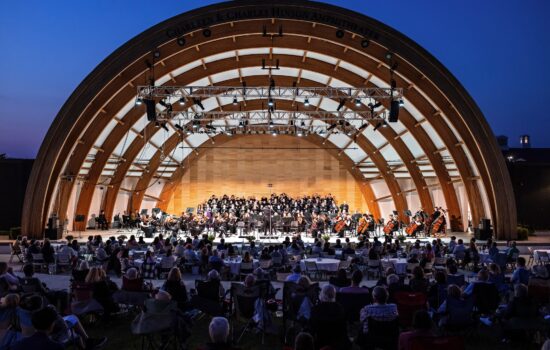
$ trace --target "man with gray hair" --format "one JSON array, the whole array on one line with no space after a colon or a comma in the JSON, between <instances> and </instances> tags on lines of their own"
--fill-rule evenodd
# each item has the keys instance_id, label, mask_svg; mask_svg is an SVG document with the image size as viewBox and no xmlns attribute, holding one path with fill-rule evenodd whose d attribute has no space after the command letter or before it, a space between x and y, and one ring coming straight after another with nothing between
<instances>
[{"instance_id":1,"label":"man with gray hair","mask_svg":"<svg viewBox=\"0 0 550 350\"><path fill-rule=\"evenodd\" d=\"M312 308L310 322L313 336L315 337L316 348L322 348L327 346L333 349L349 349L351 344L347 335L347 324L346 315L341 305L336 302L336 288L329 284L323 287L319 295L320 303L316 305Z\"/></svg>"},{"instance_id":2,"label":"man with gray hair","mask_svg":"<svg viewBox=\"0 0 550 350\"><path fill-rule=\"evenodd\" d=\"M229 323L227 319L223 317L213 317L209 325L209 333L211 342L208 343L200 349L209 350L230 350L235 349L228 342L228 340L230 329Z\"/></svg>"}]
</instances>

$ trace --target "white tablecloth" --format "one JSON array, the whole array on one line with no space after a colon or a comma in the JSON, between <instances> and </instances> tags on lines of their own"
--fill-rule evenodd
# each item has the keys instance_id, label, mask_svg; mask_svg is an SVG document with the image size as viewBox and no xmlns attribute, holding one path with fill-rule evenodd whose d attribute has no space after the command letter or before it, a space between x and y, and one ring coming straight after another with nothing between
<instances>
[{"instance_id":1,"label":"white tablecloth","mask_svg":"<svg viewBox=\"0 0 550 350\"><path fill-rule=\"evenodd\" d=\"M236 275L240 274L240 270L241 260L239 259L235 260L224 260L224 264L229 267L231 274ZM259 267L259 262L256 258L253 261L253 268L255 269Z\"/></svg>"},{"instance_id":2,"label":"white tablecloth","mask_svg":"<svg viewBox=\"0 0 550 350\"><path fill-rule=\"evenodd\" d=\"M317 265L318 270L323 271L334 272L338 271L339 263L340 265L340 260L328 258L321 258L320 260L317 258L307 258L309 259L302 260L299 262L303 272L304 271L306 270L305 264L305 261L311 262L315 262Z\"/></svg>"},{"instance_id":3,"label":"white tablecloth","mask_svg":"<svg viewBox=\"0 0 550 350\"><path fill-rule=\"evenodd\" d=\"M407 264L407 260L403 258L390 258L389 261L393 264L396 274L405 274L406 272Z\"/></svg>"},{"instance_id":4,"label":"white tablecloth","mask_svg":"<svg viewBox=\"0 0 550 350\"><path fill-rule=\"evenodd\" d=\"M550 250L534 250L533 254L534 256L535 261L538 261L539 259L539 252L545 252L550 255Z\"/></svg>"}]
</instances>

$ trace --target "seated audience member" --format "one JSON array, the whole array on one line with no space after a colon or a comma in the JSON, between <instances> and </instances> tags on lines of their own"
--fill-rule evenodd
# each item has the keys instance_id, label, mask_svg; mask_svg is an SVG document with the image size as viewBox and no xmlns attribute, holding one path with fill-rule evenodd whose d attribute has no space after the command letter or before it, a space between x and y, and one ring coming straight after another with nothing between
<instances>
[{"instance_id":1,"label":"seated audience member","mask_svg":"<svg viewBox=\"0 0 550 350\"><path fill-rule=\"evenodd\" d=\"M13 321L16 319L18 306L19 306L20 298L19 294L11 293L0 299L0 339L7 337L7 333L13 329ZM3 345L7 345L6 339L3 339Z\"/></svg>"},{"instance_id":2,"label":"seated audience member","mask_svg":"<svg viewBox=\"0 0 550 350\"><path fill-rule=\"evenodd\" d=\"M63 245L58 251L58 254L63 254L69 256L69 257L71 261L78 258L78 251L75 251L72 247L71 243L67 241L67 245Z\"/></svg>"},{"instance_id":3,"label":"seated audience member","mask_svg":"<svg viewBox=\"0 0 550 350\"><path fill-rule=\"evenodd\" d=\"M348 349L351 345L347 333L346 315L341 305L336 302L336 289L331 285L325 285L322 289L319 297L320 303L314 306L311 311L310 323L312 331L312 335L314 336L317 348L321 348L327 346L334 350L341 349Z\"/></svg>"},{"instance_id":4,"label":"seated audience member","mask_svg":"<svg viewBox=\"0 0 550 350\"><path fill-rule=\"evenodd\" d=\"M474 271L476 270L478 263L479 265L480 258L478 250L476 245L475 242L470 242L470 243L469 247L465 250L464 260L464 264L467 264L472 263L473 265Z\"/></svg>"},{"instance_id":5,"label":"seated audience member","mask_svg":"<svg viewBox=\"0 0 550 350\"><path fill-rule=\"evenodd\" d=\"M223 317L213 317L209 325L209 330L210 342L203 347L199 349L208 350L231 350L236 348L231 346L229 339L230 327L229 323L227 319Z\"/></svg>"},{"instance_id":6,"label":"seated audience member","mask_svg":"<svg viewBox=\"0 0 550 350\"><path fill-rule=\"evenodd\" d=\"M497 242L493 242L490 247L488 251L489 256L491 260L491 261L495 262L497 260L496 258L497 256L500 252L497 246Z\"/></svg>"},{"instance_id":7,"label":"seated audience member","mask_svg":"<svg viewBox=\"0 0 550 350\"><path fill-rule=\"evenodd\" d=\"M458 243L457 244L454 248L452 252L452 254L454 254L456 258L456 259L460 260L464 259L465 255L466 248L463 243L463 241L462 239L458 239Z\"/></svg>"},{"instance_id":8,"label":"seated audience member","mask_svg":"<svg viewBox=\"0 0 550 350\"><path fill-rule=\"evenodd\" d=\"M486 270L479 270L477 277L477 281L469 284L464 290L464 294L468 296L472 296L477 310L481 314L492 314L498 307L500 299L499 293L495 285L488 280L489 275Z\"/></svg>"},{"instance_id":9,"label":"seated audience member","mask_svg":"<svg viewBox=\"0 0 550 350\"><path fill-rule=\"evenodd\" d=\"M439 321L439 326L442 327L464 326L472 324L473 318L473 308L474 306L472 297L468 297L464 298L460 289L458 286L452 284L447 287L447 299L441 304L437 310L437 314L440 316Z\"/></svg>"},{"instance_id":10,"label":"seated audience member","mask_svg":"<svg viewBox=\"0 0 550 350\"><path fill-rule=\"evenodd\" d=\"M529 283L530 272L526 267L526 261L524 257L519 257L517 260L517 264L516 268L513 273L511 280L512 284L521 284L528 285Z\"/></svg>"},{"instance_id":11,"label":"seated audience member","mask_svg":"<svg viewBox=\"0 0 550 350\"><path fill-rule=\"evenodd\" d=\"M402 332L399 337L399 350L413 350L412 343L413 339L420 337L426 337L435 336L431 329L432 327L432 322L429 313L425 310L419 310L414 313L412 325L413 331Z\"/></svg>"},{"instance_id":12,"label":"seated audience member","mask_svg":"<svg viewBox=\"0 0 550 350\"><path fill-rule=\"evenodd\" d=\"M396 303L395 296L396 292L404 291L408 290L407 286L405 286L399 277L399 276L394 273L395 274L391 274L386 277L387 288L388 298L388 303Z\"/></svg>"},{"instance_id":13,"label":"seated audience member","mask_svg":"<svg viewBox=\"0 0 550 350\"><path fill-rule=\"evenodd\" d=\"M488 281L494 283L497 288L497 289L501 295L505 295L509 290L509 286L506 282L505 280L505 276L501 271L500 267L496 264L494 263L490 263L488 269L489 277Z\"/></svg>"},{"instance_id":14,"label":"seated audience member","mask_svg":"<svg viewBox=\"0 0 550 350\"><path fill-rule=\"evenodd\" d=\"M185 248L185 243L183 240L179 240L179 241L175 247L174 250L174 254L175 256L180 258L184 258Z\"/></svg>"},{"instance_id":15,"label":"seated audience member","mask_svg":"<svg viewBox=\"0 0 550 350\"><path fill-rule=\"evenodd\" d=\"M225 241L223 237L222 239L221 237L220 242L217 246L217 250L222 251L226 250L227 248L225 244Z\"/></svg>"},{"instance_id":16,"label":"seated audience member","mask_svg":"<svg viewBox=\"0 0 550 350\"><path fill-rule=\"evenodd\" d=\"M287 277L285 281L288 282L293 282L297 283L300 278L301 276L302 278L301 272L301 268L299 264L296 264L293 269L291 274L287 276Z\"/></svg>"},{"instance_id":17,"label":"seated audience member","mask_svg":"<svg viewBox=\"0 0 550 350\"><path fill-rule=\"evenodd\" d=\"M347 287L351 285L351 281L347 276L347 272L343 269L339 269L336 276L335 277L331 277L329 283L337 288Z\"/></svg>"},{"instance_id":18,"label":"seated audience member","mask_svg":"<svg viewBox=\"0 0 550 350\"><path fill-rule=\"evenodd\" d=\"M355 250L353 248L351 243L347 243L342 251L343 256L350 255L351 255L355 254ZM348 240L348 238L345 239Z\"/></svg>"},{"instance_id":19,"label":"seated audience member","mask_svg":"<svg viewBox=\"0 0 550 350\"><path fill-rule=\"evenodd\" d=\"M111 314L119 311L119 305L113 301L113 294L118 288L114 283L108 280L104 270L100 267L92 267L86 277L85 282L91 285L93 293L93 298L104 308L105 316L109 318Z\"/></svg>"},{"instance_id":20,"label":"seated audience member","mask_svg":"<svg viewBox=\"0 0 550 350\"><path fill-rule=\"evenodd\" d=\"M43 243L43 245L41 249L41 252L43 256L44 262L47 264L53 264L55 261L55 252L52 246L51 245L50 240L46 238Z\"/></svg>"},{"instance_id":21,"label":"seated audience member","mask_svg":"<svg viewBox=\"0 0 550 350\"><path fill-rule=\"evenodd\" d=\"M134 292L138 292L143 291L143 278L140 277L137 269L132 267L128 269L122 278L122 290Z\"/></svg>"},{"instance_id":22,"label":"seated audience member","mask_svg":"<svg viewBox=\"0 0 550 350\"><path fill-rule=\"evenodd\" d=\"M72 277L75 282L84 282L87 275L89 271L89 265L87 261L86 260L82 260L77 267L77 268L72 270Z\"/></svg>"},{"instance_id":23,"label":"seated audience member","mask_svg":"<svg viewBox=\"0 0 550 350\"><path fill-rule=\"evenodd\" d=\"M514 288L514 297L505 307L500 314L504 320L502 326L504 331L505 339L518 340L531 340L525 337L526 333L524 331L525 327L529 328L533 325L537 325L541 322L538 316L538 309L536 304L532 299L528 297L528 287L523 284L516 284Z\"/></svg>"},{"instance_id":24,"label":"seated audience member","mask_svg":"<svg viewBox=\"0 0 550 350\"><path fill-rule=\"evenodd\" d=\"M220 298L224 297L225 293L225 289L221 283L219 272L213 269L208 272L207 277L207 282L209 282L220 285L219 286L219 294Z\"/></svg>"},{"instance_id":25,"label":"seated audience member","mask_svg":"<svg viewBox=\"0 0 550 350\"><path fill-rule=\"evenodd\" d=\"M377 321L392 321L398 318L398 313L396 304L387 304L388 294L384 287L374 287L372 294L373 300L373 304L363 307L360 312L360 320L362 324L362 333L367 336L369 332L368 323L368 319L371 318Z\"/></svg>"},{"instance_id":26,"label":"seated audience member","mask_svg":"<svg viewBox=\"0 0 550 350\"><path fill-rule=\"evenodd\" d=\"M456 236L451 236L450 242L449 242L448 246L448 250L451 254L454 250L454 249L456 246L457 245Z\"/></svg>"},{"instance_id":27,"label":"seated audience member","mask_svg":"<svg viewBox=\"0 0 550 350\"><path fill-rule=\"evenodd\" d=\"M49 335L52 333L54 326L58 318L56 311L49 307L45 307L32 313L32 325L36 331L32 336L23 339L15 343L11 348L13 350L27 350L31 349L52 350L63 350L64 348L62 345L50 339Z\"/></svg>"},{"instance_id":28,"label":"seated audience member","mask_svg":"<svg viewBox=\"0 0 550 350\"><path fill-rule=\"evenodd\" d=\"M435 273L435 284L431 285L428 291L428 298L429 304L431 308L437 310L443 301L445 301L447 294L447 289L448 285L445 273L443 271L439 271Z\"/></svg>"},{"instance_id":29,"label":"seated audience member","mask_svg":"<svg viewBox=\"0 0 550 350\"><path fill-rule=\"evenodd\" d=\"M465 277L463 274L459 274L458 271L456 264L449 264L447 268L448 272L447 277L447 282L450 286L450 284L454 284L460 287L462 287L465 283Z\"/></svg>"},{"instance_id":30,"label":"seated audience member","mask_svg":"<svg viewBox=\"0 0 550 350\"><path fill-rule=\"evenodd\" d=\"M413 272L413 277L409 282L409 286L412 292L428 293L427 292L429 286L429 282L424 276L424 272L422 268L423 267L417 266L413 269L412 274Z\"/></svg>"},{"instance_id":31,"label":"seated audience member","mask_svg":"<svg viewBox=\"0 0 550 350\"><path fill-rule=\"evenodd\" d=\"M106 251L104 246L102 243L96 248L95 253L95 257L99 262L104 263L108 261L109 260L109 256Z\"/></svg>"},{"instance_id":32,"label":"seated audience member","mask_svg":"<svg viewBox=\"0 0 550 350\"><path fill-rule=\"evenodd\" d=\"M219 272L224 265L224 261L223 260L219 255L217 249L215 252L214 250L212 254L208 259L208 263L211 269L214 269L218 271Z\"/></svg>"},{"instance_id":33,"label":"seated audience member","mask_svg":"<svg viewBox=\"0 0 550 350\"><path fill-rule=\"evenodd\" d=\"M516 245L516 241L512 241L509 248L506 253L508 262L509 261L513 261L514 256L519 256L519 250Z\"/></svg>"},{"instance_id":34,"label":"seated audience member","mask_svg":"<svg viewBox=\"0 0 550 350\"><path fill-rule=\"evenodd\" d=\"M370 293L367 287L361 287L360 285L363 279L363 275L361 271L357 270L353 272L352 279L351 278L352 284L348 287L344 287L340 289L340 293L359 294Z\"/></svg>"},{"instance_id":35,"label":"seated audience member","mask_svg":"<svg viewBox=\"0 0 550 350\"><path fill-rule=\"evenodd\" d=\"M269 250L266 246L261 252L259 259L264 261L271 260L271 253L270 255Z\"/></svg>"},{"instance_id":36,"label":"seated audience member","mask_svg":"<svg viewBox=\"0 0 550 350\"><path fill-rule=\"evenodd\" d=\"M48 292L48 291L44 284L37 278L33 276L35 272L32 264L27 264L23 267L24 277L20 279L21 289L26 293L38 293L45 296Z\"/></svg>"},{"instance_id":37,"label":"seated audience member","mask_svg":"<svg viewBox=\"0 0 550 350\"><path fill-rule=\"evenodd\" d=\"M294 345L294 349L292 350L315 350L315 347L314 340L311 334L305 332L301 332L299 333L298 333L295 339Z\"/></svg>"},{"instance_id":38,"label":"seated audience member","mask_svg":"<svg viewBox=\"0 0 550 350\"><path fill-rule=\"evenodd\" d=\"M314 255L321 255L323 251L323 249L321 241L316 238L315 239L316 241L311 249L311 254Z\"/></svg>"},{"instance_id":39,"label":"seated audience member","mask_svg":"<svg viewBox=\"0 0 550 350\"><path fill-rule=\"evenodd\" d=\"M187 263L188 262L195 263L199 261L199 259L196 253L193 249L193 246L190 244L186 244L185 249L183 253L183 257Z\"/></svg>"},{"instance_id":40,"label":"seated audience member","mask_svg":"<svg viewBox=\"0 0 550 350\"><path fill-rule=\"evenodd\" d=\"M167 292L171 295L173 301L177 302L180 309L184 309L187 308L188 296L187 291L180 272L179 268L175 267L170 270L168 277L161 289Z\"/></svg>"},{"instance_id":41,"label":"seated audience member","mask_svg":"<svg viewBox=\"0 0 550 350\"><path fill-rule=\"evenodd\" d=\"M17 276L13 272L12 268L8 266L6 262L0 262L0 293L3 295L10 293L8 292L18 291L20 288L20 282Z\"/></svg>"}]
</instances>

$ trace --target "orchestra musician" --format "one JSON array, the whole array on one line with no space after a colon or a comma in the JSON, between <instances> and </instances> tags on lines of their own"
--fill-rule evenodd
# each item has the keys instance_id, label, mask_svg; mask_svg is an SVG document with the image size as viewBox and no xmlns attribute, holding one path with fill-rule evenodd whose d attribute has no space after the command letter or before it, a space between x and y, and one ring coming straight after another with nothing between
<instances>
[{"instance_id":1,"label":"orchestra musician","mask_svg":"<svg viewBox=\"0 0 550 350\"><path fill-rule=\"evenodd\" d=\"M440 207L436 207L434 212L431 217L432 220L430 229L428 231L428 235L429 237L430 233L436 235L440 233L445 233L446 231L446 222L445 211L444 209Z\"/></svg>"},{"instance_id":2,"label":"orchestra musician","mask_svg":"<svg viewBox=\"0 0 550 350\"><path fill-rule=\"evenodd\" d=\"M395 233L399 231L399 225L398 216L396 215L390 214L387 222L384 228L384 233L388 236L393 236L394 234Z\"/></svg>"},{"instance_id":3,"label":"orchestra musician","mask_svg":"<svg viewBox=\"0 0 550 350\"><path fill-rule=\"evenodd\" d=\"M108 223L105 215L105 211L103 210L102 209L97 219L98 224L98 228L102 230L108 230Z\"/></svg>"}]
</instances>

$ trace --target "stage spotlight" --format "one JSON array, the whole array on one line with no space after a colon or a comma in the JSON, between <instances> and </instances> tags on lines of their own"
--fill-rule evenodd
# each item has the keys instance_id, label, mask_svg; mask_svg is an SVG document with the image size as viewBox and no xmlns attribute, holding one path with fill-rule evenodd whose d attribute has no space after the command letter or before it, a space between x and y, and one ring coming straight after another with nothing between
<instances>
[{"instance_id":1,"label":"stage spotlight","mask_svg":"<svg viewBox=\"0 0 550 350\"><path fill-rule=\"evenodd\" d=\"M204 28L206 29L203 29L202 33L204 37L208 37L207 38L211 36L211 34L212 34L210 29L208 28Z\"/></svg>"},{"instance_id":2,"label":"stage spotlight","mask_svg":"<svg viewBox=\"0 0 550 350\"><path fill-rule=\"evenodd\" d=\"M335 33L337 38L343 38L345 34L346 33L342 30L340 29L335 32L337 33Z\"/></svg>"},{"instance_id":3,"label":"stage spotlight","mask_svg":"<svg viewBox=\"0 0 550 350\"><path fill-rule=\"evenodd\" d=\"M356 107L360 107L361 105L361 99L359 98L358 97L355 101L355 105Z\"/></svg>"},{"instance_id":4,"label":"stage spotlight","mask_svg":"<svg viewBox=\"0 0 550 350\"><path fill-rule=\"evenodd\" d=\"M317 133L321 136L325 135L326 131L325 133L325 130L321 130Z\"/></svg>"},{"instance_id":5,"label":"stage spotlight","mask_svg":"<svg viewBox=\"0 0 550 350\"><path fill-rule=\"evenodd\" d=\"M160 52L159 50L155 50L153 53L154 58L159 58L160 56Z\"/></svg>"},{"instance_id":6,"label":"stage spotlight","mask_svg":"<svg viewBox=\"0 0 550 350\"><path fill-rule=\"evenodd\" d=\"M305 121L302 121L301 123L301 127L304 128L305 128Z\"/></svg>"},{"instance_id":7,"label":"stage spotlight","mask_svg":"<svg viewBox=\"0 0 550 350\"><path fill-rule=\"evenodd\" d=\"M233 134L231 130L226 130L226 132L225 132L227 136L232 136Z\"/></svg>"},{"instance_id":8,"label":"stage spotlight","mask_svg":"<svg viewBox=\"0 0 550 350\"><path fill-rule=\"evenodd\" d=\"M180 106L182 106L186 103L185 102L184 98L180 98L178 102Z\"/></svg>"},{"instance_id":9,"label":"stage spotlight","mask_svg":"<svg viewBox=\"0 0 550 350\"><path fill-rule=\"evenodd\" d=\"M188 135L192 135L193 133L193 131L191 130L187 130L186 134Z\"/></svg>"},{"instance_id":10,"label":"stage spotlight","mask_svg":"<svg viewBox=\"0 0 550 350\"><path fill-rule=\"evenodd\" d=\"M302 131L300 128L297 132L297 136L300 137L304 136L303 135Z\"/></svg>"},{"instance_id":11,"label":"stage spotlight","mask_svg":"<svg viewBox=\"0 0 550 350\"><path fill-rule=\"evenodd\" d=\"M373 129L373 131L377 131L382 125L382 122L378 122L377 124Z\"/></svg>"},{"instance_id":12,"label":"stage spotlight","mask_svg":"<svg viewBox=\"0 0 550 350\"><path fill-rule=\"evenodd\" d=\"M274 126L274 125L273 121L270 121L269 124L269 128L273 128Z\"/></svg>"},{"instance_id":13,"label":"stage spotlight","mask_svg":"<svg viewBox=\"0 0 550 350\"><path fill-rule=\"evenodd\" d=\"M353 132L350 128L350 130L348 130L346 134L349 136L350 136L354 133Z\"/></svg>"},{"instance_id":14,"label":"stage spotlight","mask_svg":"<svg viewBox=\"0 0 550 350\"><path fill-rule=\"evenodd\" d=\"M400 106L400 102L397 100L392 100L390 104L390 108L388 121L391 122L397 122L398 120Z\"/></svg>"},{"instance_id":15,"label":"stage spotlight","mask_svg":"<svg viewBox=\"0 0 550 350\"><path fill-rule=\"evenodd\" d=\"M306 97L304 101L304 105L307 107L310 105L309 101L310 100Z\"/></svg>"},{"instance_id":16,"label":"stage spotlight","mask_svg":"<svg viewBox=\"0 0 550 350\"><path fill-rule=\"evenodd\" d=\"M361 131L367 128L369 124L367 123L366 123L362 125L357 129L360 131Z\"/></svg>"},{"instance_id":17,"label":"stage spotlight","mask_svg":"<svg viewBox=\"0 0 550 350\"><path fill-rule=\"evenodd\" d=\"M205 109L201 101L202 100L200 100L196 98L193 99L194 104L201 108L203 110Z\"/></svg>"},{"instance_id":18,"label":"stage spotlight","mask_svg":"<svg viewBox=\"0 0 550 350\"><path fill-rule=\"evenodd\" d=\"M365 39L361 41L361 46L362 48L366 48L370 45L370 41L367 39Z\"/></svg>"},{"instance_id":19,"label":"stage spotlight","mask_svg":"<svg viewBox=\"0 0 550 350\"><path fill-rule=\"evenodd\" d=\"M338 104L337 111L341 111L340 110L344 105L346 101L346 99L340 99L339 106Z\"/></svg>"},{"instance_id":20,"label":"stage spotlight","mask_svg":"<svg viewBox=\"0 0 550 350\"><path fill-rule=\"evenodd\" d=\"M393 53L389 52L387 52L385 56L385 57L387 60L391 60L393 57Z\"/></svg>"},{"instance_id":21,"label":"stage spotlight","mask_svg":"<svg viewBox=\"0 0 550 350\"><path fill-rule=\"evenodd\" d=\"M174 127L179 130L182 131L184 130L182 126L178 124L175 124Z\"/></svg>"},{"instance_id":22,"label":"stage spotlight","mask_svg":"<svg viewBox=\"0 0 550 350\"><path fill-rule=\"evenodd\" d=\"M177 40L177 44L180 46L185 46L186 42L186 39L183 37L179 37Z\"/></svg>"},{"instance_id":23,"label":"stage spotlight","mask_svg":"<svg viewBox=\"0 0 550 350\"><path fill-rule=\"evenodd\" d=\"M399 100L399 105L400 107L404 107L404 100L402 99Z\"/></svg>"},{"instance_id":24,"label":"stage spotlight","mask_svg":"<svg viewBox=\"0 0 550 350\"><path fill-rule=\"evenodd\" d=\"M272 107L274 106L274 102L272 98L269 98L268 102L268 106Z\"/></svg>"},{"instance_id":25,"label":"stage spotlight","mask_svg":"<svg viewBox=\"0 0 550 350\"><path fill-rule=\"evenodd\" d=\"M272 136L277 136L278 132L277 134L277 130L273 130L272 132Z\"/></svg>"},{"instance_id":26,"label":"stage spotlight","mask_svg":"<svg viewBox=\"0 0 550 350\"><path fill-rule=\"evenodd\" d=\"M235 96L234 95L233 101L233 105L237 105L238 103L237 97Z\"/></svg>"},{"instance_id":27,"label":"stage spotlight","mask_svg":"<svg viewBox=\"0 0 550 350\"><path fill-rule=\"evenodd\" d=\"M137 98L135 104L139 106L140 105L144 102L143 101L141 98Z\"/></svg>"},{"instance_id":28,"label":"stage spotlight","mask_svg":"<svg viewBox=\"0 0 550 350\"><path fill-rule=\"evenodd\" d=\"M165 130L168 132L170 131L166 125L166 123L161 123L160 126Z\"/></svg>"},{"instance_id":29,"label":"stage spotlight","mask_svg":"<svg viewBox=\"0 0 550 350\"><path fill-rule=\"evenodd\" d=\"M327 129L327 131L329 131L337 127L337 124L335 123L331 124Z\"/></svg>"}]
</instances>

